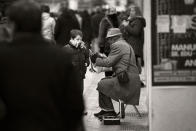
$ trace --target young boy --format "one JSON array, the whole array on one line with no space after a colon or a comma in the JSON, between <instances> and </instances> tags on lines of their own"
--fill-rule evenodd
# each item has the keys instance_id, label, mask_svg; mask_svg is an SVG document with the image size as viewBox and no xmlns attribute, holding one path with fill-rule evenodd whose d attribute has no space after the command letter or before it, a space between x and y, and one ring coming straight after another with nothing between
<instances>
[{"instance_id":1,"label":"young boy","mask_svg":"<svg viewBox=\"0 0 196 131\"><path fill-rule=\"evenodd\" d=\"M90 62L89 61L89 52L85 45L86 44L82 41L83 35L81 31L77 29L72 29L74 30L71 30L70 34L71 38L69 42L70 43L66 45L65 48L69 48L69 49L73 55L72 62L75 68L79 74L80 78L81 92L82 93L83 93L84 85L83 80L85 77L86 72L87 68L88 67Z\"/></svg>"}]
</instances>

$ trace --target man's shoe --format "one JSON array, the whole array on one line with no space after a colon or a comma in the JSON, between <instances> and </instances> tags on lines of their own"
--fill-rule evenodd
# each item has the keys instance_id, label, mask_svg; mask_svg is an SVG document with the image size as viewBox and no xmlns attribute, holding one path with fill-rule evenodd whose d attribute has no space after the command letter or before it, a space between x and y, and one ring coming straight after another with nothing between
<instances>
[{"instance_id":1,"label":"man's shoe","mask_svg":"<svg viewBox=\"0 0 196 131\"><path fill-rule=\"evenodd\" d=\"M116 116L117 115L115 111L106 111L102 110L98 113L95 113L94 116L99 118L105 116Z\"/></svg>"},{"instance_id":2,"label":"man's shoe","mask_svg":"<svg viewBox=\"0 0 196 131\"><path fill-rule=\"evenodd\" d=\"M103 110L99 111L101 112L95 113L94 114L95 117L99 117L101 115L105 114L107 112Z\"/></svg>"},{"instance_id":3,"label":"man's shoe","mask_svg":"<svg viewBox=\"0 0 196 131\"><path fill-rule=\"evenodd\" d=\"M108 113L103 115L106 116L115 116L113 117L117 116L116 112L114 111L108 111Z\"/></svg>"},{"instance_id":4,"label":"man's shoe","mask_svg":"<svg viewBox=\"0 0 196 131\"><path fill-rule=\"evenodd\" d=\"M141 80L141 88L144 88L145 86L145 85Z\"/></svg>"}]
</instances>

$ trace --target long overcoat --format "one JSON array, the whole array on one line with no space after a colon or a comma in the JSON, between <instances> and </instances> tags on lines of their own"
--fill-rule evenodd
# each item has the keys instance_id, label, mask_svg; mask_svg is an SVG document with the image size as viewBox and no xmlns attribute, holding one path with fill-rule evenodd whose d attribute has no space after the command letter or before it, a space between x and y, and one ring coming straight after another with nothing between
<instances>
[{"instance_id":1,"label":"long overcoat","mask_svg":"<svg viewBox=\"0 0 196 131\"><path fill-rule=\"evenodd\" d=\"M111 98L117 101L120 100L118 99L123 100L126 104L137 105L139 104L140 90L140 79L138 69L136 65L135 55L133 50L131 46L124 40L123 39L119 39L118 41L110 45L111 50L109 56L106 58L97 58L96 61L96 65L99 66L108 67L112 67L115 74L117 74L122 71L127 69L128 66L128 69L129 83L125 84L120 84L117 78L117 76L115 76L111 78L105 78L101 80L98 84L98 86L97 90L102 93Z\"/></svg>"},{"instance_id":2,"label":"long overcoat","mask_svg":"<svg viewBox=\"0 0 196 131\"><path fill-rule=\"evenodd\" d=\"M71 62L71 57L66 50L55 47L51 45L46 41L39 35L32 33L21 33L15 35L13 42L9 43L9 46L4 47L0 48L0 97L3 101L6 107L6 113L4 118L0 120L0 130L3 131L74 131L77 126L82 119L83 109L84 109L83 102L78 83L78 77Z\"/></svg>"}]
</instances>

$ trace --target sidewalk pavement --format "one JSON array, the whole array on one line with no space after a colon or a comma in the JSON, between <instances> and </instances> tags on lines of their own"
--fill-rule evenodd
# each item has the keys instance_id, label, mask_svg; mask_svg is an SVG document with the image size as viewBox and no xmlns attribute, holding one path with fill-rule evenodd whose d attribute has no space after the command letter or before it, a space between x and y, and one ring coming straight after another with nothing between
<instances>
[{"instance_id":1,"label":"sidewalk pavement","mask_svg":"<svg viewBox=\"0 0 196 131\"><path fill-rule=\"evenodd\" d=\"M86 129L86 131L148 131L148 114L146 100L147 102L147 88L141 88L140 104L141 105L137 106L142 116L140 119L137 114L132 105L129 105L126 107L125 114L126 112L125 119L121 119L121 125L105 125L96 118L95 118L93 114L100 111L98 104L98 93L96 89L97 88L97 84L104 76L103 72L99 74L92 72L91 73L88 69L86 76L86 78L84 82L84 98L85 102L86 110L88 113L85 117L84 115L84 121ZM119 106L118 102L113 101L116 113L117 112L119 112L118 106Z\"/></svg>"}]
</instances>

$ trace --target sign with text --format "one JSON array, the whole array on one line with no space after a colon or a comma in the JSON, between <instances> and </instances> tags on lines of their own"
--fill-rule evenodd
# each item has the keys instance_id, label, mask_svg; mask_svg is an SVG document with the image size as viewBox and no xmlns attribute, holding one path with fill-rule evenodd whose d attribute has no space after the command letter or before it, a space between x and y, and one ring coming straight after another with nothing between
<instances>
[{"instance_id":1,"label":"sign with text","mask_svg":"<svg viewBox=\"0 0 196 131\"><path fill-rule=\"evenodd\" d=\"M153 85L196 85L196 16L194 11L196 6L196 1L191 4L185 4L183 1L173 0L169 2L165 2L161 0L153 0L152 9L157 11L152 11L152 24L156 26L152 26L152 65L153 63L152 70L152 80Z\"/></svg>"}]
</instances>

